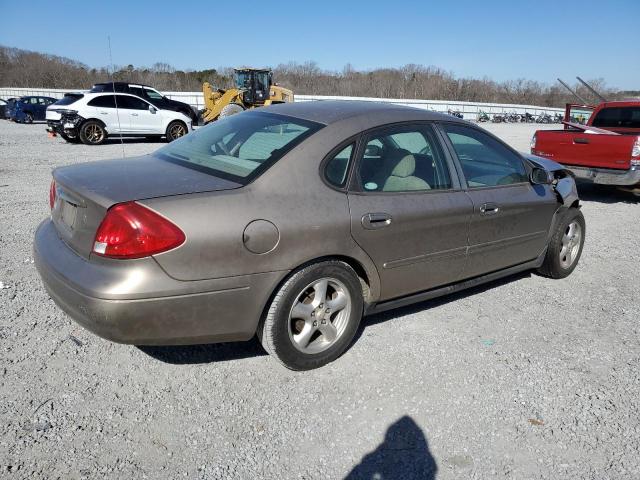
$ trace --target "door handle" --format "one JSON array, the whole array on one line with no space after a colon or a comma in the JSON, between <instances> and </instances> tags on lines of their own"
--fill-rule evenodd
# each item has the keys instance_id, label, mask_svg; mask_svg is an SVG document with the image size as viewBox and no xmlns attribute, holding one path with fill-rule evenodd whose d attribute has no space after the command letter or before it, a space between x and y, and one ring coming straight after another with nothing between
<instances>
[{"instance_id":1,"label":"door handle","mask_svg":"<svg viewBox=\"0 0 640 480\"><path fill-rule=\"evenodd\" d=\"M108 112L100 111L102 112L98 112L103 115L108 115Z\"/></svg>"},{"instance_id":2,"label":"door handle","mask_svg":"<svg viewBox=\"0 0 640 480\"><path fill-rule=\"evenodd\" d=\"M361 220L362 226L366 229L377 229L385 227L391 224L392 216L386 213L369 213L362 216Z\"/></svg>"},{"instance_id":3,"label":"door handle","mask_svg":"<svg viewBox=\"0 0 640 480\"><path fill-rule=\"evenodd\" d=\"M138 113L131 113L132 116L138 116Z\"/></svg>"},{"instance_id":4,"label":"door handle","mask_svg":"<svg viewBox=\"0 0 640 480\"><path fill-rule=\"evenodd\" d=\"M499 211L499 207L497 204L493 203L485 203L481 205L480 209L480 213L483 215L493 215L498 213Z\"/></svg>"},{"instance_id":5,"label":"door handle","mask_svg":"<svg viewBox=\"0 0 640 480\"><path fill-rule=\"evenodd\" d=\"M574 141L575 144L588 144L590 143L588 139L586 138L575 138Z\"/></svg>"}]
</instances>

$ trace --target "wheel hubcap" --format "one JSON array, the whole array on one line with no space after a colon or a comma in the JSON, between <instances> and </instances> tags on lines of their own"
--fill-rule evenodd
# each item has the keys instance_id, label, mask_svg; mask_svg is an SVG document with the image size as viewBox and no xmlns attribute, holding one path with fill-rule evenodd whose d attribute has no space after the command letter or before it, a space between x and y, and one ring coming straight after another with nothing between
<instances>
[{"instance_id":1,"label":"wheel hubcap","mask_svg":"<svg viewBox=\"0 0 640 480\"><path fill-rule=\"evenodd\" d=\"M324 278L315 281L307 286L297 297L292 307L289 317L289 337L296 349L304 353L311 354L322 352L334 344L345 332L350 315L351 305L351 297L345 285L339 280L332 278Z\"/></svg>"},{"instance_id":2,"label":"wheel hubcap","mask_svg":"<svg viewBox=\"0 0 640 480\"><path fill-rule=\"evenodd\" d=\"M568 225L562 238L561 251L560 249L559 257L562 268L567 269L571 267L575 262L580 250L582 235L581 226L577 221L573 221Z\"/></svg>"}]
</instances>

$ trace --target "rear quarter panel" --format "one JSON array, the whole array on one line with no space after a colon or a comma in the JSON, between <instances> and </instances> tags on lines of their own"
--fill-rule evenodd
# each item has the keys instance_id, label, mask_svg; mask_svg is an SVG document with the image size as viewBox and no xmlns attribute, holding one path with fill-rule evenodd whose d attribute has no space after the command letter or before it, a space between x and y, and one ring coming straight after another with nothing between
<instances>
[{"instance_id":1,"label":"rear quarter panel","mask_svg":"<svg viewBox=\"0 0 640 480\"><path fill-rule=\"evenodd\" d=\"M251 184L239 189L217 192L185 195L147 200L141 202L173 221L185 232L187 240L181 247L154 257L168 275L180 280L194 280L226 277L276 271L286 272L315 259L330 256L346 256L357 260L364 268L371 283L371 293L374 297L380 289L377 272L370 259L351 238L349 209L346 193L332 189L321 181L319 166L325 155L350 133L336 124L320 131L295 148ZM253 220L266 220L277 227L278 239L274 249L262 254L251 253L245 245L247 238L245 229Z\"/></svg>"}]
</instances>

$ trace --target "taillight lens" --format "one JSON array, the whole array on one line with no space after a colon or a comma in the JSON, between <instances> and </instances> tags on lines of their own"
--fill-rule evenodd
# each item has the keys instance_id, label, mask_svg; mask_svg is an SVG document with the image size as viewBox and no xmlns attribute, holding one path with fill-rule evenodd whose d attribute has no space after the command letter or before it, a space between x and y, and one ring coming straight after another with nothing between
<instances>
[{"instance_id":1,"label":"taillight lens","mask_svg":"<svg viewBox=\"0 0 640 480\"><path fill-rule=\"evenodd\" d=\"M53 210L55 204L56 196L56 185L55 180L52 180L50 185L49 198L50 208Z\"/></svg>"},{"instance_id":2,"label":"taillight lens","mask_svg":"<svg viewBox=\"0 0 640 480\"><path fill-rule=\"evenodd\" d=\"M530 144L531 154L535 150L537 141L537 137L535 133L534 134L531 140Z\"/></svg>"},{"instance_id":3,"label":"taillight lens","mask_svg":"<svg viewBox=\"0 0 640 480\"><path fill-rule=\"evenodd\" d=\"M640 157L640 136L638 137L637 137L632 148L631 156L634 157Z\"/></svg>"},{"instance_id":4,"label":"taillight lens","mask_svg":"<svg viewBox=\"0 0 640 480\"><path fill-rule=\"evenodd\" d=\"M128 202L112 206L99 226L94 243L93 252L101 256L124 259L140 258L160 253L180 246L185 240L185 235L175 224L148 208L134 202Z\"/></svg>"}]
</instances>

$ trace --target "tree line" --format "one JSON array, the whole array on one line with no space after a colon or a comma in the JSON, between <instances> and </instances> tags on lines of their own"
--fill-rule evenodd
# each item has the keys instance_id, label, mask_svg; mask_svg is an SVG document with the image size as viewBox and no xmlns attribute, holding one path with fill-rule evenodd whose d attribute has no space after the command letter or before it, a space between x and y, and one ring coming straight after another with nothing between
<instances>
[{"instance_id":1,"label":"tree line","mask_svg":"<svg viewBox=\"0 0 640 480\"><path fill-rule=\"evenodd\" d=\"M419 99L524 104L558 107L577 100L558 83L550 84L524 79L498 82L486 77L480 79L459 77L439 67L411 64L398 68L381 68L359 72L348 63L340 72L323 70L313 61L301 63L291 62L273 67L274 79L278 84L291 89L297 94L412 99ZM156 63L149 67L124 66L92 68L80 62L64 57L0 46L0 87L18 87L76 89L87 89L94 83L113 80L152 85L162 91L200 91L205 80L218 88L230 88L233 84L233 68L195 70L179 70L166 63ZM593 79L588 82L606 97L611 99L640 95L640 92L619 92L607 86L603 79ZM582 84L573 87L580 95L589 101L598 102Z\"/></svg>"}]
</instances>

